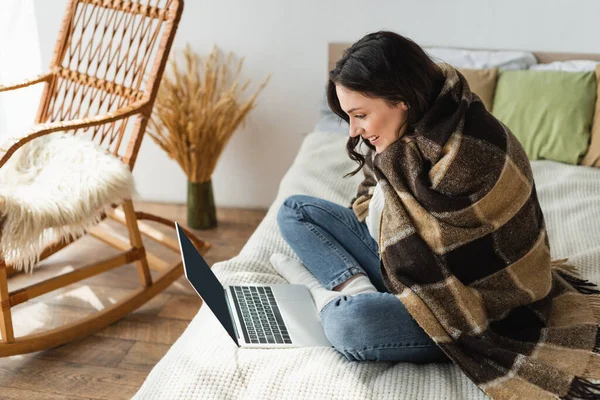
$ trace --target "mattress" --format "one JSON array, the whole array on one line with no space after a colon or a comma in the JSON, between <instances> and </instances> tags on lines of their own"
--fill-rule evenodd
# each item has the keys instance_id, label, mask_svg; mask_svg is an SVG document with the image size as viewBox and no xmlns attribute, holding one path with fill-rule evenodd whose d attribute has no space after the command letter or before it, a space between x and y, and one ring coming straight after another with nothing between
<instances>
[{"instance_id":1,"label":"mattress","mask_svg":"<svg viewBox=\"0 0 600 400\"><path fill-rule=\"evenodd\" d=\"M451 363L422 365L396 362L349 361L333 348L323 347L288 349L238 349L207 306L203 306L184 332L149 374L133 399L357 399L483 399L488 397ZM264 284L287 283L272 267L268 259L272 253L279 252L297 258L280 234L276 220L277 212L284 199L293 194L306 194L323 198L347 206L355 194L363 172L347 178L342 176L356 168L357 164L348 158L345 148L347 136L338 133L314 132L306 136L296 157L281 181L278 192L266 215L238 255L232 259L214 264L213 270L223 284ZM531 162L540 202L545 216L553 259L569 257L570 263L580 267L581 277L600 283L600 169L542 160Z\"/></svg>"}]
</instances>

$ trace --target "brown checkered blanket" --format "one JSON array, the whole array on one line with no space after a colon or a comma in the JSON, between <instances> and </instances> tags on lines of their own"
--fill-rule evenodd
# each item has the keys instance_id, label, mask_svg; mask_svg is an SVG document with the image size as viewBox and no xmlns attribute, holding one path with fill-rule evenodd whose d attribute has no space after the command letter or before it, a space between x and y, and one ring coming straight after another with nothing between
<instances>
[{"instance_id":1,"label":"brown checkered blanket","mask_svg":"<svg viewBox=\"0 0 600 400\"><path fill-rule=\"evenodd\" d=\"M486 111L478 96L471 92L464 77L450 65L441 63L446 79L442 91L412 133L405 135L380 154L368 150L363 179L351 207L360 221L365 219L375 184L380 182L385 198L378 241L384 282L406 307L414 318L443 350L486 394L495 399L513 399L600 398L600 384L592 382L600 377L600 298L594 284L578 278L575 267L565 264L567 259L552 261L544 217L538 201L530 163L521 145L507 127Z\"/></svg>"}]
</instances>

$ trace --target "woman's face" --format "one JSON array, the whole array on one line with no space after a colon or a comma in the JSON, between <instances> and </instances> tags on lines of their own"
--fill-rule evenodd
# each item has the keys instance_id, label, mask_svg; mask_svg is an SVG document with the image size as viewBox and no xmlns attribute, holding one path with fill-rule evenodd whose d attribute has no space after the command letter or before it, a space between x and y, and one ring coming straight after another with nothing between
<instances>
[{"instance_id":1,"label":"woman's face","mask_svg":"<svg viewBox=\"0 0 600 400\"><path fill-rule=\"evenodd\" d=\"M400 138L404 133L406 129L406 122L408 114L406 103L401 102L394 107L390 107L383 99L378 98L376 99L367 97L358 92L349 89L336 83L336 91L341 107L349 115L349 133L351 137L361 136L365 139L370 139L369 141L376 149L376 153L381 153L390 145Z\"/></svg>"}]
</instances>

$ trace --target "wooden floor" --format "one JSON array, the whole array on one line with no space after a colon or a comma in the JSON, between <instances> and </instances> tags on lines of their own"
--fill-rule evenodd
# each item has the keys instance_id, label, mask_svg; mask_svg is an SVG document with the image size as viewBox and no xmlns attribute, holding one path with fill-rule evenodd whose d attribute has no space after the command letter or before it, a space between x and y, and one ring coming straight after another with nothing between
<instances>
[{"instance_id":1,"label":"wooden floor","mask_svg":"<svg viewBox=\"0 0 600 400\"><path fill-rule=\"evenodd\" d=\"M19 356L0 358L0 399L130 399L140 387L149 372L186 328L201 306L201 301L183 275L164 291L122 320L87 338L52 349ZM135 266L131 264L82 281L69 287L31 300L13 308L14 335L21 336L46 330L80 318L115 302L139 286L139 277ZM196 231L199 237L214 245L205 256L209 265L232 258L239 252L265 215L267 210L217 208L218 227L208 230ZM11 291L83 265L92 260L104 258L116 251L94 238L85 237L42 262L32 275L19 274L10 279L8 287ZM185 205L138 203L135 209L153 213L185 224ZM147 249L168 261L178 261L180 254L161 249L151 240L143 240ZM109 220L103 223L125 234L127 230ZM175 237L174 231L159 225L153 225Z\"/></svg>"}]
</instances>

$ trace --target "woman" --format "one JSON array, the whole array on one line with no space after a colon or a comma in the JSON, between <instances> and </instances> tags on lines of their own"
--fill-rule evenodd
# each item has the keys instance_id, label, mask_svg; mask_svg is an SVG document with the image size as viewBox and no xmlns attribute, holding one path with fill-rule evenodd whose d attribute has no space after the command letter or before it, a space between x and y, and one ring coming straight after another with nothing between
<instances>
[{"instance_id":1,"label":"woman","mask_svg":"<svg viewBox=\"0 0 600 400\"><path fill-rule=\"evenodd\" d=\"M403 305L386 287L382 279L378 249L379 218L383 205L383 197L378 184L375 189L366 219L360 223L351 207L345 207L326 200L306 195L293 195L286 199L279 212L277 218L281 234L303 263L324 287L333 291L322 300L315 299L326 335L338 351L350 360L404 361L418 363L436 362L449 360L444 353L414 320ZM366 159L354 149L361 143L380 154L400 138L411 135L413 127L435 99L444 81L444 77L438 67L416 43L393 32L377 32L365 36L349 48L330 73L327 89L328 103L332 111L349 123L349 139L346 146L350 158L358 162L360 166L348 175L359 173ZM282 275L289 274L293 263L280 260L272 263ZM361 187L372 187L375 182L362 181ZM390 325L392 319L399 322Z\"/></svg>"}]
</instances>

